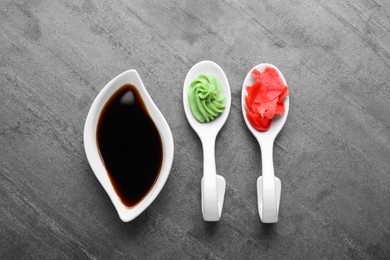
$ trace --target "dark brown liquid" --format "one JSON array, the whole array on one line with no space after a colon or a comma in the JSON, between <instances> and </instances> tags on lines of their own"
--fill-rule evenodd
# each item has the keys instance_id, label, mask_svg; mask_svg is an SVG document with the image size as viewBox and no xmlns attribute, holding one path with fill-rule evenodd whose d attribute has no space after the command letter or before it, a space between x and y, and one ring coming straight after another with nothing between
<instances>
[{"instance_id":1,"label":"dark brown liquid","mask_svg":"<svg viewBox=\"0 0 390 260\"><path fill-rule=\"evenodd\" d=\"M108 101L101 112L97 128L97 141L101 156L115 190L124 205L132 207L142 200L152 188L159 174L161 168L163 156L161 138L157 129L146 108L141 96L136 88L130 84L126 84L118 90L113 95Z\"/></svg>"}]
</instances>

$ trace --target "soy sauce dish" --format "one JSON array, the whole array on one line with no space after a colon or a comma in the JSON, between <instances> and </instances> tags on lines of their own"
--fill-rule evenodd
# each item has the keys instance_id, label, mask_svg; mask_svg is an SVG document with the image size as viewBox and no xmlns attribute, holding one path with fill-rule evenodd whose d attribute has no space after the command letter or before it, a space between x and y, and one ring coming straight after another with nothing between
<instances>
[{"instance_id":1,"label":"soy sauce dish","mask_svg":"<svg viewBox=\"0 0 390 260\"><path fill-rule=\"evenodd\" d=\"M165 119L149 95L137 71L129 70L117 76L104 87L94 100L87 117L84 129L84 145L88 161L95 175L108 195L115 207L121 220L125 222L131 221L139 215L151 204L161 191L167 179L171 169L173 159L174 149L172 133Z\"/></svg>"}]
</instances>

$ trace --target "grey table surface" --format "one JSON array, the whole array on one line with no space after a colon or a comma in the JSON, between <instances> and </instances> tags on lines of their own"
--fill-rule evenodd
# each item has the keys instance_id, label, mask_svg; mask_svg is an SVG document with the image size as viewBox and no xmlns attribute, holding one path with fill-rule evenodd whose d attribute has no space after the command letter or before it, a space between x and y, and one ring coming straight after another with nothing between
<instances>
[{"instance_id":1,"label":"grey table surface","mask_svg":"<svg viewBox=\"0 0 390 260\"><path fill-rule=\"evenodd\" d=\"M7 1L1 0L0 8L0 258L75 259L193 259L197 258L220 259L304 259L390 258L390 2L370 0L261 1L247 0L187 1ZM108 197L94 175L86 159L82 137L86 115L96 95L111 78L128 69L137 69L151 96L169 123L174 136L175 156L169 179L159 196L149 208L133 222L122 224ZM200 184L202 176L202 153L200 141L187 122L182 108L182 86L188 70L197 62L205 59L213 60L225 70L232 90L232 107L226 124L217 138L216 151L217 171L228 181L222 218L218 223L203 222L200 206ZM275 173L283 181L279 223L273 225L262 225L258 213L255 181L261 173L260 149L244 123L240 103L241 89L244 77L253 66L264 62L275 64L283 73L290 89L290 113L285 127L277 138L274 149Z\"/></svg>"}]
</instances>

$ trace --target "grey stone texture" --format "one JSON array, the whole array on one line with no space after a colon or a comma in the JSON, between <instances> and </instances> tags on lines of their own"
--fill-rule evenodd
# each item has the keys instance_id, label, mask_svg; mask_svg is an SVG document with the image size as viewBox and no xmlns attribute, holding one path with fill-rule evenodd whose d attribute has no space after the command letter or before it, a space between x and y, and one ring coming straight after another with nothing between
<instances>
[{"instance_id":1,"label":"grey stone texture","mask_svg":"<svg viewBox=\"0 0 390 260\"><path fill-rule=\"evenodd\" d=\"M147 1L63 1L53 0L15 1L1 0L0 5L0 259L315 259L390 259L390 2L371 0L257 1L253 0ZM85 118L94 98L109 80L127 69L137 69L151 96L169 123L174 136L175 156L170 176L163 190L153 204L133 222L122 224L108 197L90 169L84 152L82 136ZM283 181L279 224L261 225L257 209L256 180L261 173L260 149L243 121L240 98L243 80L252 66L265 62L274 64L283 72L289 86L291 107L286 125L277 138L274 149L275 173ZM218 223L203 222L200 206L200 186L202 175L202 153L200 141L187 122L182 105L182 86L187 72L196 63L204 59L213 60L223 68L230 82L232 93L232 108L226 124L217 138L216 151L217 172L228 181L222 218Z\"/></svg>"}]
</instances>

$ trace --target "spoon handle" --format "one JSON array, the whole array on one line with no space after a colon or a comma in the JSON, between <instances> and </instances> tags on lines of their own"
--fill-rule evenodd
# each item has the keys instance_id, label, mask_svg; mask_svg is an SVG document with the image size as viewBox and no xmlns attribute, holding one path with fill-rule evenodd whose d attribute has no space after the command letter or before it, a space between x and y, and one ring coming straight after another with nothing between
<instances>
[{"instance_id":1,"label":"spoon handle","mask_svg":"<svg viewBox=\"0 0 390 260\"><path fill-rule=\"evenodd\" d=\"M213 138L210 137L202 139L203 153L204 167L203 171L202 188L202 207L203 217L205 221L219 221L220 217L218 210L218 204L217 179L215 159L215 137Z\"/></svg>"},{"instance_id":2,"label":"spoon handle","mask_svg":"<svg viewBox=\"0 0 390 260\"><path fill-rule=\"evenodd\" d=\"M262 187L258 187L258 193L262 191L262 196L257 196L263 200L259 201L259 205L263 205L258 210L262 212L260 214L263 223L276 223L278 220L278 204L277 199L275 177L274 173L273 156L273 148L274 140L267 141L260 142L262 162Z\"/></svg>"}]
</instances>

